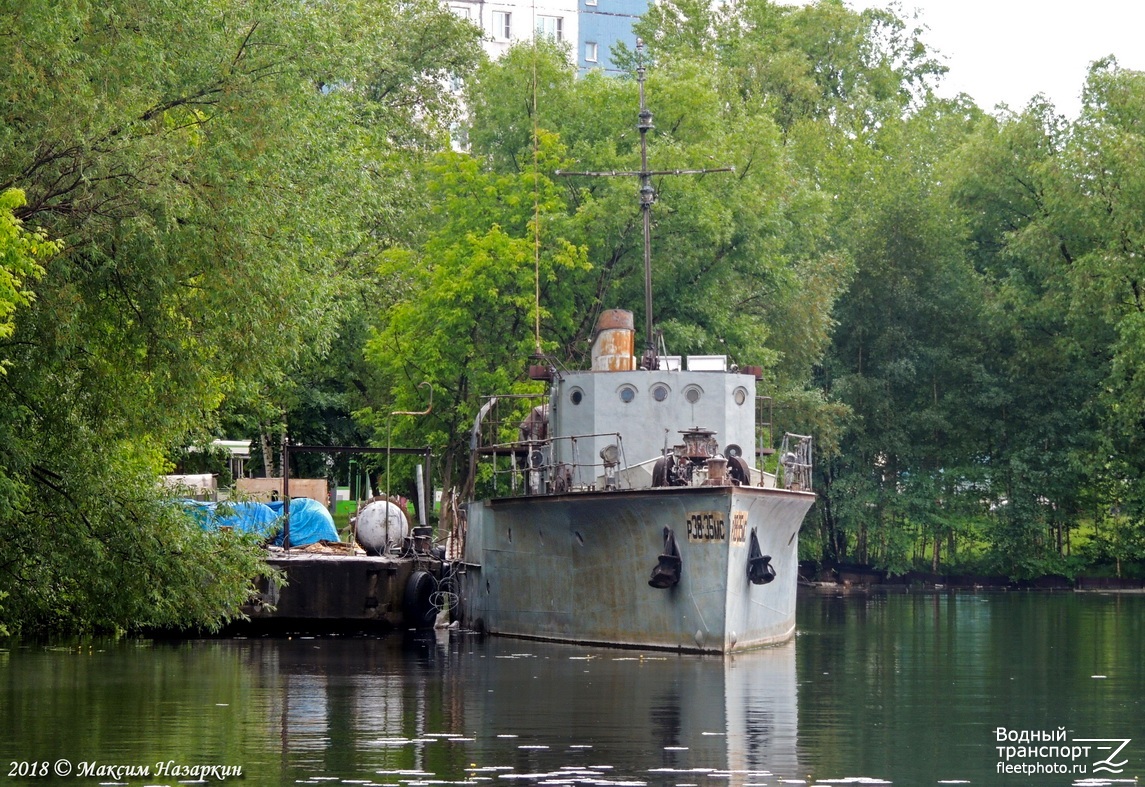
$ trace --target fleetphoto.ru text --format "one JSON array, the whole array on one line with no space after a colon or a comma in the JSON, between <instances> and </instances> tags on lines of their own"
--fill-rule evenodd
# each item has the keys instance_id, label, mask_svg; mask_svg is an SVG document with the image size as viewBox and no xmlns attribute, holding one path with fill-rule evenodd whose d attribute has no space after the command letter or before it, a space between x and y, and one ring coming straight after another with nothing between
<instances>
[{"instance_id":1,"label":"fleetphoto.ru text","mask_svg":"<svg viewBox=\"0 0 1145 787\"><path fill-rule=\"evenodd\" d=\"M1129 761L1124 751L1132 739L1108 738L1082 738L1069 736L1066 729L1061 727L1054 730L1013 730L998 726L994 732L998 759L996 771L1000 774L1042 775L1058 774L1079 775L1110 773L1121 774Z\"/></svg>"}]
</instances>

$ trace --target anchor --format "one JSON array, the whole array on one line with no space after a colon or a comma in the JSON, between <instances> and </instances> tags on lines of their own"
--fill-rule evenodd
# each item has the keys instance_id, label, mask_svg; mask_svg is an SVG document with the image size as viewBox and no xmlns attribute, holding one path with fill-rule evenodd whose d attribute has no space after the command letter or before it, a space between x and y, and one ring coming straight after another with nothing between
<instances>
[{"instance_id":1,"label":"anchor","mask_svg":"<svg viewBox=\"0 0 1145 787\"><path fill-rule=\"evenodd\" d=\"M776 571L770 563L771 556L762 554L758 541L755 528L751 532L747 571L750 582L757 585L768 584L776 578Z\"/></svg>"},{"instance_id":2,"label":"anchor","mask_svg":"<svg viewBox=\"0 0 1145 787\"><path fill-rule=\"evenodd\" d=\"M670 527L664 527L664 553L659 556L658 563L653 569L649 583L653 588L665 589L675 586L679 581L682 568L682 559L676 544L674 534Z\"/></svg>"}]
</instances>

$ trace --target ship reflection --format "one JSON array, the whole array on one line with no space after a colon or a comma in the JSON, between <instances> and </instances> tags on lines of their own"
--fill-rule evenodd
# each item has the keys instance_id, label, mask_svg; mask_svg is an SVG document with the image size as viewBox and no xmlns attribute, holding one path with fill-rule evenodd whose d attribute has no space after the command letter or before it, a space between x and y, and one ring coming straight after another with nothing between
<instances>
[{"instance_id":1,"label":"ship reflection","mask_svg":"<svg viewBox=\"0 0 1145 787\"><path fill-rule=\"evenodd\" d=\"M321 641L303 649L286 642L271 657L264 643L262 684L269 690L266 718L280 744L280 764L300 776L353 775L393 784L407 778L470 782L482 774L502 784L515 778L537 783L727 784L746 787L799 776L795 642L726 657L650 653L536 643L456 634L414 641Z\"/></svg>"},{"instance_id":2,"label":"ship reflection","mask_svg":"<svg viewBox=\"0 0 1145 787\"><path fill-rule=\"evenodd\" d=\"M781 775L795 776L801 773L797 753L798 716L797 712L795 640L782 645L728 657L725 662L725 700L728 736L728 769L733 772L732 784L741 785L752 780L737 775L766 770Z\"/></svg>"}]
</instances>

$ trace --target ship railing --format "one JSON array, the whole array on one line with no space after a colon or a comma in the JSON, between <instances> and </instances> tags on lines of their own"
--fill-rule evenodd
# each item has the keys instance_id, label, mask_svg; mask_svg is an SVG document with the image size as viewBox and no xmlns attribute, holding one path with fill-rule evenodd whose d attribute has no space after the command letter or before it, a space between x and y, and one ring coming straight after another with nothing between
<instances>
[{"instance_id":1,"label":"ship railing","mask_svg":"<svg viewBox=\"0 0 1145 787\"><path fill-rule=\"evenodd\" d=\"M614 432L565 436L540 440L522 440L477 446L474 452L482 484L490 486L489 497L533 496L594 491L610 491L633 486L624 454L621 434ZM596 457L585 458L581 450L583 445L598 446L602 437L609 445ZM558 456L566 459L555 461Z\"/></svg>"},{"instance_id":2,"label":"ship railing","mask_svg":"<svg viewBox=\"0 0 1145 787\"><path fill-rule=\"evenodd\" d=\"M777 481L779 487L795 491L812 491L812 437L790 433L785 433L780 447Z\"/></svg>"},{"instance_id":3,"label":"ship railing","mask_svg":"<svg viewBox=\"0 0 1145 787\"><path fill-rule=\"evenodd\" d=\"M471 439L471 449L475 450L512 441L519 442L546 440L548 432L548 396L543 393L530 393L492 396L485 397L474 423Z\"/></svg>"},{"instance_id":4,"label":"ship railing","mask_svg":"<svg viewBox=\"0 0 1145 787\"><path fill-rule=\"evenodd\" d=\"M766 470L768 459L775 454L773 429L774 409L774 401L772 397L759 395L755 397L756 409L756 429L755 466L762 471Z\"/></svg>"}]
</instances>

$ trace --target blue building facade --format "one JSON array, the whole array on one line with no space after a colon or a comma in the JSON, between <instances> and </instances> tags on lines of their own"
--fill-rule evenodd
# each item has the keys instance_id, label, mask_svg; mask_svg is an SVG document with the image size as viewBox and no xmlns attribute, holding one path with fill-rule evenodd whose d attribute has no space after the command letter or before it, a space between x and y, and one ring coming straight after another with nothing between
<instances>
[{"instance_id":1,"label":"blue building facade","mask_svg":"<svg viewBox=\"0 0 1145 787\"><path fill-rule=\"evenodd\" d=\"M612 47L621 41L632 51L635 47L635 36L632 26L648 8L648 0L578 0L579 29L577 58L578 72L582 74L594 69L602 69L607 75L619 71L612 59Z\"/></svg>"}]
</instances>

